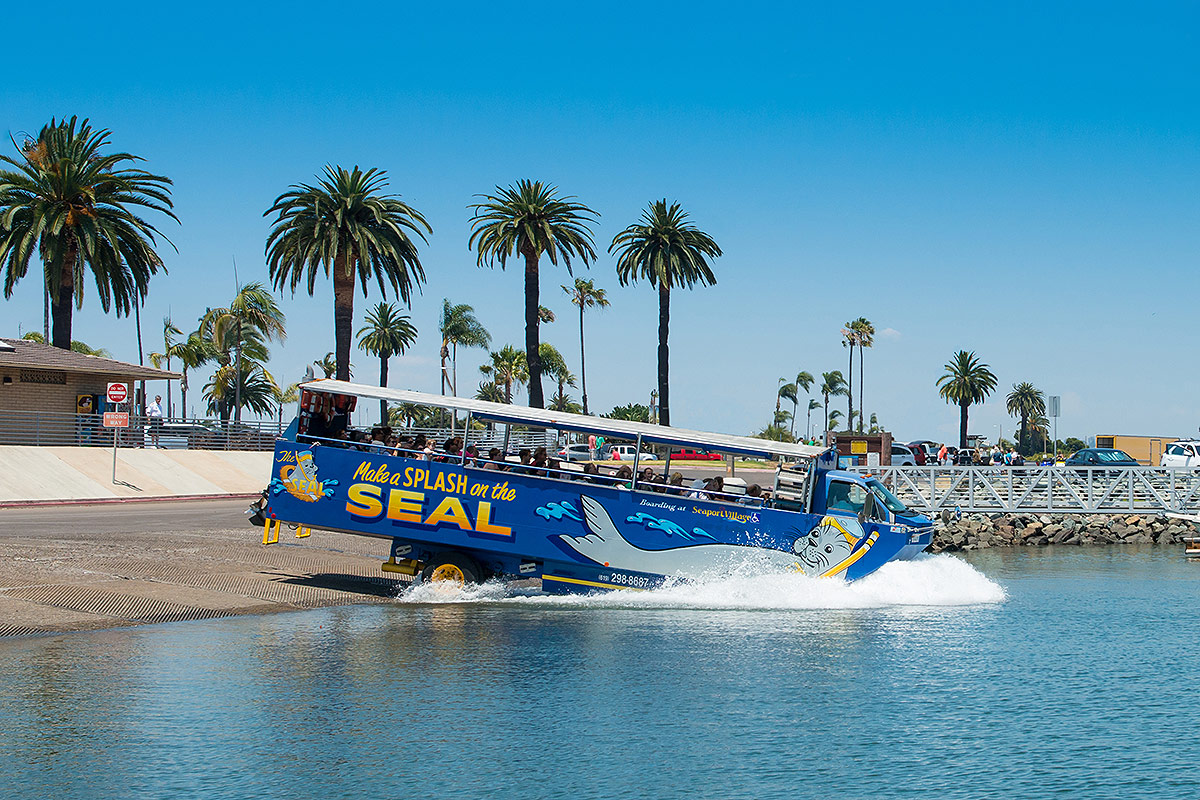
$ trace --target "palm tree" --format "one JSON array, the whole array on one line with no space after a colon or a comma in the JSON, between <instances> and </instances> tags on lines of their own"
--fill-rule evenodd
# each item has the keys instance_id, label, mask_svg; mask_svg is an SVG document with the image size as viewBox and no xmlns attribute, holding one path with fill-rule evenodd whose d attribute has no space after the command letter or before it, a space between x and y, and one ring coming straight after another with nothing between
<instances>
[{"instance_id":1,"label":"palm tree","mask_svg":"<svg viewBox=\"0 0 1200 800\"><path fill-rule=\"evenodd\" d=\"M424 243L432 228L421 214L394 195L381 193L388 181L384 170L325 166L325 179L319 179L316 186L298 183L281 195L263 215L277 214L266 243L268 269L276 289L288 284L293 292L303 280L309 295L313 296L318 267L333 279L337 379L349 381L355 281L356 277L366 297L368 282L373 279L386 300L387 283L404 303L411 306L412 289L426 279L411 232Z\"/></svg>"},{"instance_id":2,"label":"palm tree","mask_svg":"<svg viewBox=\"0 0 1200 800\"><path fill-rule=\"evenodd\" d=\"M553 311L545 306L539 305L538 310L538 314L539 324L548 324L556 321L556 317Z\"/></svg>"},{"instance_id":3,"label":"palm tree","mask_svg":"<svg viewBox=\"0 0 1200 800\"><path fill-rule=\"evenodd\" d=\"M506 397L505 390L492 381L485 381L480 383L474 398L491 402L502 403L510 402Z\"/></svg>"},{"instance_id":4,"label":"palm tree","mask_svg":"<svg viewBox=\"0 0 1200 800\"><path fill-rule=\"evenodd\" d=\"M440 355L441 361L442 395L449 381L453 396L457 396L456 360L458 346L487 348L491 342L490 334L475 317L473 307L466 304L451 304L448 299L444 299L442 315L438 325L442 340ZM446 364L447 358L451 359L452 371L448 373Z\"/></svg>"},{"instance_id":5,"label":"palm tree","mask_svg":"<svg viewBox=\"0 0 1200 800\"><path fill-rule=\"evenodd\" d=\"M852 427L854 418L853 395L853 364L854 352L857 345L857 332L853 327L853 323L849 322L841 329L842 345L849 348L849 368L846 376L847 384L845 393L848 399L848 408L847 419Z\"/></svg>"},{"instance_id":6,"label":"palm tree","mask_svg":"<svg viewBox=\"0 0 1200 800\"><path fill-rule=\"evenodd\" d=\"M204 388L204 395L208 400L208 413L217 414L224 423L229 423L230 412L240 413L240 407L234 408L234 402L240 402L262 416L274 411L280 390L273 377L261 364L246 361L239 372L234 365L228 364L219 368Z\"/></svg>"},{"instance_id":7,"label":"palm tree","mask_svg":"<svg viewBox=\"0 0 1200 800\"><path fill-rule=\"evenodd\" d=\"M793 383L787 382L785 378L778 378L779 385L777 391L775 414L776 423L777 425L780 414L781 399L788 399L795 406L798 402L797 386Z\"/></svg>"},{"instance_id":8,"label":"palm tree","mask_svg":"<svg viewBox=\"0 0 1200 800\"><path fill-rule=\"evenodd\" d=\"M967 447L968 409L971 404L984 402L996 385L996 378L987 365L980 362L974 352L958 351L944 367L946 371L935 383L939 388L939 395L949 403L954 403L960 405L960 448Z\"/></svg>"},{"instance_id":9,"label":"palm tree","mask_svg":"<svg viewBox=\"0 0 1200 800\"><path fill-rule=\"evenodd\" d=\"M175 336L182 335L182 331L172 323L170 317L166 315L163 319L163 337L164 348L162 352L152 352L149 357L152 365L156 368L162 368L164 364L167 370L171 370L171 359L175 354L174 349L177 345ZM167 418L173 417L172 402L172 395L170 389L170 382L167 381Z\"/></svg>"},{"instance_id":10,"label":"palm tree","mask_svg":"<svg viewBox=\"0 0 1200 800\"><path fill-rule=\"evenodd\" d=\"M608 251L618 253L616 268L619 281L622 286L644 279L659 291L658 397L660 425L669 426L669 354L668 343L670 308L670 292L673 287L691 288L696 284L715 285L716 279L707 260L721 256L722 251L713 238L688 222L688 215L677 202L668 206L666 199L652 202L642 216L641 222L628 227L613 239Z\"/></svg>"},{"instance_id":11,"label":"palm tree","mask_svg":"<svg viewBox=\"0 0 1200 800\"><path fill-rule=\"evenodd\" d=\"M596 258L590 226L600 215L570 196L560 196L556 187L524 179L507 188L496 187L497 195L480 195L483 201L473 205L472 232L467 245L477 250L479 266L498 264L503 271L509 256L520 255L525 261L525 351L529 374L529 406L540 408L544 406L541 379L543 371L539 356L539 261L544 253L555 266L561 260L571 275L571 258L578 258L585 266Z\"/></svg>"},{"instance_id":12,"label":"palm tree","mask_svg":"<svg viewBox=\"0 0 1200 800\"><path fill-rule=\"evenodd\" d=\"M398 307L393 304L381 302L366 313L366 324L358 332L358 346L365 351L380 358L380 387L387 387L389 359L393 354L401 354L416 341L417 332L408 315L400 314ZM388 417L386 400L380 399L381 424L386 424Z\"/></svg>"},{"instance_id":13,"label":"palm tree","mask_svg":"<svg viewBox=\"0 0 1200 800\"><path fill-rule=\"evenodd\" d=\"M62 349L70 349L74 308L81 308L86 271L92 272L101 306L106 313L115 305L118 315L129 315L137 301L145 296L150 277L166 267L155 249L160 231L140 216L142 208L158 212L178 222L171 208L170 179L130 166L144 159L127 153L102 152L109 146L110 130L93 130L86 118L60 121L54 119L19 147L19 157L0 156L0 162L16 168L0 170L0 261L4 266L4 297L11 297L15 284L26 275L35 248L43 262L43 287L49 293L53 324L52 344Z\"/></svg>"},{"instance_id":14,"label":"palm tree","mask_svg":"<svg viewBox=\"0 0 1200 800\"><path fill-rule=\"evenodd\" d=\"M331 379L336 375L338 367L334 352L330 351L321 358L312 362L312 364L322 370L325 379ZM352 367L349 371L352 377Z\"/></svg>"},{"instance_id":15,"label":"palm tree","mask_svg":"<svg viewBox=\"0 0 1200 800\"><path fill-rule=\"evenodd\" d=\"M806 435L806 439L811 439L811 415L812 411L821 408L821 404L815 399L810 399L807 410Z\"/></svg>"},{"instance_id":16,"label":"palm tree","mask_svg":"<svg viewBox=\"0 0 1200 800\"><path fill-rule=\"evenodd\" d=\"M188 335L186 340L176 343L172 348L174 357L178 359L182 365L182 379L180 384L182 412L180 416L186 419L188 412L186 401L188 387L188 375L189 369L195 369L217 358L218 351L214 344L198 330Z\"/></svg>"},{"instance_id":17,"label":"palm tree","mask_svg":"<svg viewBox=\"0 0 1200 800\"><path fill-rule=\"evenodd\" d=\"M529 380L529 374L525 354L511 345L505 345L501 350L490 353L492 363L480 366L480 372L486 376L491 377L496 385L504 387L505 402L511 404L514 385L522 384Z\"/></svg>"},{"instance_id":18,"label":"palm tree","mask_svg":"<svg viewBox=\"0 0 1200 800\"><path fill-rule=\"evenodd\" d=\"M827 424L827 428L831 431L836 430L841 417L841 412L835 409L829 412Z\"/></svg>"},{"instance_id":19,"label":"palm tree","mask_svg":"<svg viewBox=\"0 0 1200 800\"><path fill-rule=\"evenodd\" d=\"M565 387L576 387L575 376L569 370L561 353L551 344L543 342L538 345L545 373L556 383L558 399L565 397ZM569 409L561 408L555 408L554 410L564 411Z\"/></svg>"},{"instance_id":20,"label":"palm tree","mask_svg":"<svg viewBox=\"0 0 1200 800\"><path fill-rule=\"evenodd\" d=\"M1020 430L1017 443L1019 451L1026 451L1028 447L1028 423L1031 418L1045 415L1045 394L1027 381L1013 385L1012 390L1007 396L1006 408L1009 414L1020 418Z\"/></svg>"},{"instance_id":21,"label":"palm tree","mask_svg":"<svg viewBox=\"0 0 1200 800\"><path fill-rule=\"evenodd\" d=\"M591 279L575 278L574 285L570 287L563 284L562 289L569 295L571 302L579 308L580 322L581 377L582 397L582 413L588 414L588 396L586 390L585 350L584 345L584 312L587 307L607 308L610 304L607 298L605 289L596 287Z\"/></svg>"},{"instance_id":22,"label":"palm tree","mask_svg":"<svg viewBox=\"0 0 1200 800\"><path fill-rule=\"evenodd\" d=\"M252 370L243 370L242 359L246 341L259 335L267 341L276 340L282 342L286 340L286 318L270 291L261 282L253 282L241 286L229 306L209 309L202 320L202 329L209 333L218 349L227 352L232 348L235 352L234 368L237 373L251 374ZM239 421L243 404L239 395L244 382L231 380L235 392L234 407L235 421ZM255 360L266 360L265 352Z\"/></svg>"},{"instance_id":23,"label":"palm tree","mask_svg":"<svg viewBox=\"0 0 1200 800\"><path fill-rule=\"evenodd\" d=\"M876 413L871 413L869 420L870 424L867 432L871 434L877 434L883 432L879 425L877 415Z\"/></svg>"},{"instance_id":24,"label":"palm tree","mask_svg":"<svg viewBox=\"0 0 1200 800\"><path fill-rule=\"evenodd\" d=\"M850 328L854 331L859 350L860 375L859 388L859 401L858 432L862 434L862 410L865 406L863 400L863 382L864 348L869 348L873 346L873 338L875 334L875 329L872 323L864 317L859 317L850 324Z\"/></svg>"},{"instance_id":25,"label":"palm tree","mask_svg":"<svg viewBox=\"0 0 1200 800\"><path fill-rule=\"evenodd\" d=\"M820 391L824 398L825 427L824 431L831 430L830 425L831 413L829 409L829 399L833 396L845 395L848 391L848 387L842 373L837 370L822 373L823 382Z\"/></svg>"},{"instance_id":26,"label":"palm tree","mask_svg":"<svg viewBox=\"0 0 1200 800\"><path fill-rule=\"evenodd\" d=\"M802 371L797 374L795 382L796 391L791 399L794 405L792 417L792 426L790 432L794 438L794 433L795 419L798 413L798 393L801 388L807 394L814 382L813 376L806 371Z\"/></svg>"},{"instance_id":27,"label":"palm tree","mask_svg":"<svg viewBox=\"0 0 1200 800\"><path fill-rule=\"evenodd\" d=\"M299 383L292 383L285 389L281 389L277 386L277 392L275 397L278 407L278 422L281 427L282 425L283 408L285 403L297 403L300 397Z\"/></svg>"}]
</instances>

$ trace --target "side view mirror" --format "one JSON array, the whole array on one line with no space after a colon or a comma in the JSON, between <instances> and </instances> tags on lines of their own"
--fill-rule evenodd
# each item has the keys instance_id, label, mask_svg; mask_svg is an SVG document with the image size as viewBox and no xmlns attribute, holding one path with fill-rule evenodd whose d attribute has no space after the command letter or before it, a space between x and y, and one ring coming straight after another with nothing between
<instances>
[{"instance_id":1,"label":"side view mirror","mask_svg":"<svg viewBox=\"0 0 1200 800\"><path fill-rule=\"evenodd\" d=\"M940 514L941 521L945 524L949 524L952 518L952 515L949 509L943 508Z\"/></svg>"}]
</instances>

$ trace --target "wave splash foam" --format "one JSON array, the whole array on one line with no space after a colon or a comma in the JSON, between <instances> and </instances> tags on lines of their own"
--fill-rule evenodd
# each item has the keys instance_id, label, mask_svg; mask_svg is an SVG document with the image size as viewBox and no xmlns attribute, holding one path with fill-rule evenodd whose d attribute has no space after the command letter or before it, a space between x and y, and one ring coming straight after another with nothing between
<instances>
[{"instance_id":1,"label":"wave splash foam","mask_svg":"<svg viewBox=\"0 0 1200 800\"><path fill-rule=\"evenodd\" d=\"M580 607L665 608L753 610L790 609L846 609L903 606L959 606L1002 603L1008 598L1004 588L959 558L940 553L887 564L871 575L850 583L840 579L814 578L794 573L738 574L705 581L680 583L645 592L617 591L583 595L554 596L525 594L498 580L460 590L436 585L417 585L405 591L397 600L404 603L451 603L494 602Z\"/></svg>"}]
</instances>

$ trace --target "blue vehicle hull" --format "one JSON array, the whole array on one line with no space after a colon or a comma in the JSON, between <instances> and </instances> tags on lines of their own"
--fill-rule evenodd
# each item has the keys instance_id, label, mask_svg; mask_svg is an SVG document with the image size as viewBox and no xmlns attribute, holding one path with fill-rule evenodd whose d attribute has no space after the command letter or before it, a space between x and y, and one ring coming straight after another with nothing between
<instances>
[{"instance_id":1,"label":"blue vehicle hull","mask_svg":"<svg viewBox=\"0 0 1200 800\"><path fill-rule=\"evenodd\" d=\"M428 563L449 552L469 556L485 577L540 578L546 592L581 592L609 589L650 589L672 579L704 579L743 570L795 570L811 575L839 575L851 580L871 573L888 561L912 557L927 547L932 530L870 522L864 524L852 516L814 514L624 489L580 480L561 480L515 471L499 471L280 440L276 448L265 513L268 518L310 527L391 538L393 558Z\"/></svg>"}]
</instances>

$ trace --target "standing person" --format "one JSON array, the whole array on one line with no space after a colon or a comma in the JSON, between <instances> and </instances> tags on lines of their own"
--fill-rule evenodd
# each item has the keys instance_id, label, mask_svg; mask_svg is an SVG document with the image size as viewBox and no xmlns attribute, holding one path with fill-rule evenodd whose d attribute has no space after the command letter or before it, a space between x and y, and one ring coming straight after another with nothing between
<instances>
[{"instance_id":1,"label":"standing person","mask_svg":"<svg viewBox=\"0 0 1200 800\"><path fill-rule=\"evenodd\" d=\"M939 465L945 465L947 462L948 451L945 443L941 443L937 456Z\"/></svg>"},{"instance_id":2,"label":"standing person","mask_svg":"<svg viewBox=\"0 0 1200 800\"><path fill-rule=\"evenodd\" d=\"M145 412L148 419L152 446L156 448L159 446L159 439L161 431L163 413L161 407L161 395L156 395L154 401L147 406Z\"/></svg>"},{"instance_id":3,"label":"standing person","mask_svg":"<svg viewBox=\"0 0 1200 800\"><path fill-rule=\"evenodd\" d=\"M590 457L594 460L598 459L599 455L597 448L597 436L594 434L589 434L588 441L589 448L591 455Z\"/></svg>"}]
</instances>

